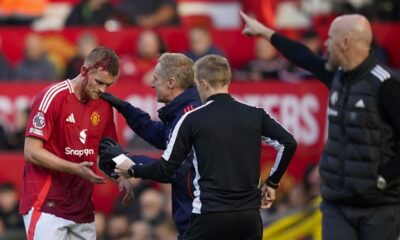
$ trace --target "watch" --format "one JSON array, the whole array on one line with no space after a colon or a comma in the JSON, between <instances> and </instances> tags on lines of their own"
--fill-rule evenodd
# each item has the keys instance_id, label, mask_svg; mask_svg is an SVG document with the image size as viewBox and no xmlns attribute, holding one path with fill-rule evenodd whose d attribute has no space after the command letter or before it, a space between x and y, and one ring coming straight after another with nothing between
<instances>
[{"instance_id":1,"label":"watch","mask_svg":"<svg viewBox=\"0 0 400 240\"><path fill-rule=\"evenodd\" d=\"M386 189L387 185L387 182L386 181L382 176L378 175L377 182L377 188L381 190L382 190Z\"/></svg>"},{"instance_id":2,"label":"watch","mask_svg":"<svg viewBox=\"0 0 400 240\"><path fill-rule=\"evenodd\" d=\"M134 177L134 171L133 167L135 166L131 166L128 170L128 173L130 177Z\"/></svg>"}]
</instances>

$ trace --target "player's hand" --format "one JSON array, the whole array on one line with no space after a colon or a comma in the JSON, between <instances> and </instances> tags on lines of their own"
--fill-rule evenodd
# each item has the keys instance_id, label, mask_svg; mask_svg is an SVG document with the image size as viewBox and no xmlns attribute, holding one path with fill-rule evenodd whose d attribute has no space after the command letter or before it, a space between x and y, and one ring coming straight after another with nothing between
<instances>
[{"instance_id":1,"label":"player's hand","mask_svg":"<svg viewBox=\"0 0 400 240\"><path fill-rule=\"evenodd\" d=\"M100 98L101 98L109 103L114 107L118 109L121 107L124 101L123 101L119 98L115 96L110 93L106 92L102 92L104 93L101 93Z\"/></svg>"},{"instance_id":2,"label":"player's hand","mask_svg":"<svg viewBox=\"0 0 400 240\"><path fill-rule=\"evenodd\" d=\"M93 162L89 162L85 161L86 162L76 163L78 164L74 165L73 172L77 175L93 183L99 184L103 184L107 182L106 181L104 177L97 175L92 171L90 167L93 166Z\"/></svg>"},{"instance_id":3,"label":"player's hand","mask_svg":"<svg viewBox=\"0 0 400 240\"><path fill-rule=\"evenodd\" d=\"M270 208L272 204L275 200L275 195L276 191L275 189L270 187L265 184L264 184L261 190L261 208L263 209Z\"/></svg>"},{"instance_id":4,"label":"player's hand","mask_svg":"<svg viewBox=\"0 0 400 240\"><path fill-rule=\"evenodd\" d=\"M125 193L122 200L123 204L127 205L128 204L134 199L134 195L132 186L128 180L123 177L119 177L118 181L119 181L118 187L119 185L119 191Z\"/></svg>"},{"instance_id":5,"label":"player's hand","mask_svg":"<svg viewBox=\"0 0 400 240\"><path fill-rule=\"evenodd\" d=\"M240 14L245 23L245 26L243 30L242 31L243 34L251 36L261 36L265 37L269 40L272 35L274 32L273 30L260 23L260 22L244 13L245 12L240 11Z\"/></svg>"},{"instance_id":6,"label":"player's hand","mask_svg":"<svg viewBox=\"0 0 400 240\"><path fill-rule=\"evenodd\" d=\"M116 165L115 172L116 173L120 176L122 176L126 178L130 178L131 177L128 172L128 171L134 164L134 162L132 161L124 161Z\"/></svg>"}]
</instances>

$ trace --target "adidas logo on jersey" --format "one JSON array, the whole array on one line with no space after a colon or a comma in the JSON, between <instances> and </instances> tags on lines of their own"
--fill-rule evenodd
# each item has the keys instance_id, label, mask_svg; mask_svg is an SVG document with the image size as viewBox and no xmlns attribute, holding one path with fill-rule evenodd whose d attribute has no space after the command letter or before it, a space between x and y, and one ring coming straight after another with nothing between
<instances>
[{"instance_id":1,"label":"adidas logo on jersey","mask_svg":"<svg viewBox=\"0 0 400 240\"><path fill-rule=\"evenodd\" d=\"M356 108L365 108L366 107L364 102L363 99L361 99L357 101L355 105Z\"/></svg>"},{"instance_id":2,"label":"adidas logo on jersey","mask_svg":"<svg viewBox=\"0 0 400 240\"><path fill-rule=\"evenodd\" d=\"M66 122L75 123L74 115L72 112L68 117L67 119L66 117Z\"/></svg>"}]
</instances>

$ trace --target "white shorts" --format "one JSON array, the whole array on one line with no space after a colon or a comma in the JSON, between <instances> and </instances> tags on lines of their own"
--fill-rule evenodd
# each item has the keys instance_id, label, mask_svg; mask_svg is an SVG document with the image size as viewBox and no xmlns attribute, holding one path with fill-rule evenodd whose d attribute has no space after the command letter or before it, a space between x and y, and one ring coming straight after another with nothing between
<instances>
[{"instance_id":1,"label":"white shorts","mask_svg":"<svg viewBox=\"0 0 400 240\"><path fill-rule=\"evenodd\" d=\"M96 240L96 235L95 226L94 222L90 223L77 223L73 221L64 219L51 214L37 211L32 208L27 214L23 215L24 222L27 236L27 240L92 240Z\"/></svg>"}]
</instances>

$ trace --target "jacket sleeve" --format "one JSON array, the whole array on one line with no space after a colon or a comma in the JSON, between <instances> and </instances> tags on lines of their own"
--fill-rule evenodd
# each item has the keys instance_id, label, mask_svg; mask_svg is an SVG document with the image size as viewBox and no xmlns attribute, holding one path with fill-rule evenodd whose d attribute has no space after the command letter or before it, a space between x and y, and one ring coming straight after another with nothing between
<instances>
[{"instance_id":1,"label":"jacket sleeve","mask_svg":"<svg viewBox=\"0 0 400 240\"><path fill-rule=\"evenodd\" d=\"M328 71L325 67L326 60L313 53L311 50L304 45L298 42L292 40L277 33L275 33L271 38L271 42L274 47L291 62L297 66L305 69L312 73L315 76L329 88L330 88L334 75L334 71Z\"/></svg>"},{"instance_id":2,"label":"jacket sleeve","mask_svg":"<svg viewBox=\"0 0 400 240\"><path fill-rule=\"evenodd\" d=\"M151 164L160 160L158 159L143 155L136 155L130 157L133 162L138 165L146 165ZM171 183L173 182L173 178L169 177L158 177L160 178L155 178L152 180L163 183Z\"/></svg>"},{"instance_id":3,"label":"jacket sleeve","mask_svg":"<svg viewBox=\"0 0 400 240\"><path fill-rule=\"evenodd\" d=\"M266 183L272 187L276 187L279 183L283 175L287 169L297 147L297 143L293 136L285 129L278 123L268 115L265 111L261 109L263 117L263 127L262 132L263 140L268 144L273 146L277 151L275 161L271 170L270 169L270 174L266 182Z\"/></svg>"},{"instance_id":4,"label":"jacket sleeve","mask_svg":"<svg viewBox=\"0 0 400 240\"><path fill-rule=\"evenodd\" d=\"M172 177L174 173L191 152L192 148L192 135L189 120L185 117L190 113L186 113L179 121L173 131L171 138L166 149L163 154L161 159L152 163L145 165L133 165L134 177L138 177L144 179L157 179L167 177Z\"/></svg>"},{"instance_id":5,"label":"jacket sleeve","mask_svg":"<svg viewBox=\"0 0 400 240\"><path fill-rule=\"evenodd\" d=\"M136 134L155 147L164 150L166 147L166 143L167 141L165 131L165 127L163 123L159 121L153 121L148 113L145 112L140 109L133 106L129 102L124 102L117 110L123 115L128 125Z\"/></svg>"}]
</instances>

